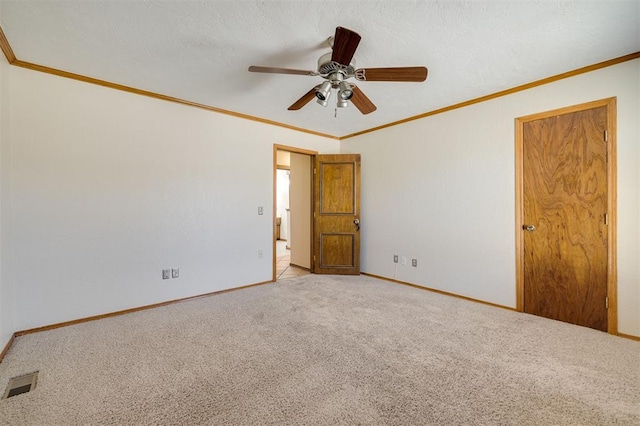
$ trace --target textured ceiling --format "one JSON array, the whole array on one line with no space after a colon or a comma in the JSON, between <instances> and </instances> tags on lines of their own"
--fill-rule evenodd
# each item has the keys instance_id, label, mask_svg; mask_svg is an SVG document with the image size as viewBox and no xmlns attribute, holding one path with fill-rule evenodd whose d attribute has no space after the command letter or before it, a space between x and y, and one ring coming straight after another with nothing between
<instances>
[{"instance_id":1,"label":"textured ceiling","mask_svg":"<svg viewBox=\"0 0 640 426\"><path fill-rule=\"evenodd\" d=\"M327 134L343 136L613 58L640 51L640 2L636 0L568 1L363 1L110 1L0 0L0 24L18 60L29 62ZM425 83L356 82L379 109L365 117L353 106L335 111L333 101L326 109L313 101L299 111L287 111L287 107L323 79L316 77L248 73L249 64L315 70L319 56L330 51L326 41L338 25L357 31L363 37L354 58L357 67L428 66L429 76Z\"/></svg>"}]
</instances>

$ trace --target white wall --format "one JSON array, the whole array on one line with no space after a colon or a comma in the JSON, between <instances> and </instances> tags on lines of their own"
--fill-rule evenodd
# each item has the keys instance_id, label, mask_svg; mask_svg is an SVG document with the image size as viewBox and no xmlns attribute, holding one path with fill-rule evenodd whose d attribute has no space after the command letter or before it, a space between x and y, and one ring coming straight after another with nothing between
<instances>
[{"instance_id":1,"label":"white wall","mask_svg":"<svg viewBox=\"0 0 640 426\"><path fill-rule=\"evenodd\" d=\"M640 60L635 60L486 102L341 141L341 153L362 153L362 271L515 308L515 207L514 118L521 116L614 96L618 97L618 298L619 332L640 336L640 82ZM392 262L394 254L418 259L418 267L396 265Z\"/></svg>"},{"instance_id":2,"label":"white wall","mask_svg":"<svg viewBox=\"0 0 640 426\"><path fill-rule=\"evenodd\" d=\"M0 62L0 224L1 240L0 299L0 348L14 331L214 291L271 279L273 143L332 153L341 149L336 141L21 69ZM640 336L640 106L640 61L636 60L498 99L343 141L341 151L362 153L362 270L508 306L515 306L514 202L514 117L613 96L618 96L618 215L619 331ZM419 258L419 268L393 265L392 254ZM161 281L161 268L181 267L181 278ZM265 206L265 216L257 216L257 206Z\"/></svg>"},{"instance_id":3,"label":"white wall","mask_svg":"<svg viewBox=\"0 0 640 426\"><path fill-rule=\"evenodd\" d=\"M11 83L2 85L3 108L7 98L11 99L7 109L2 109L2 206L11 202L9 214L2 210L3 264L5 257L5 229L11 229L13 280L1 282L2 320L2 345L8 340L9 332L270 280L272 276L273 143L332 153L339 151L338 141L108 89L14 67L2 66ZM180 279L161 280L162 268L180 267ZM6 293L11 291L12 310L6 311ZM264 216L257 215L257 206L264 206ZM263 250L264 258L258 258L258 250Z\"/></svg>"},{"instance_id":4,"label":"white wall","mask_svg":"<svg viewBox=\"0 0 640 426\"><path fill-rule=\"evenodd\" d=\"M6 163L9 156L4 153L7 151L8 144L6 135L8 128L7 124L9 116L7 115L9 101L8 78L7 68L10 66L3 60L0 60L0 352L14 331L12 321L12 305L10 302L12 286L9 277L10 242L8 228L5 224L8 213L9 202L5 199L8 192L8 186L9 178Z\"/></svg>"}]
</instances>

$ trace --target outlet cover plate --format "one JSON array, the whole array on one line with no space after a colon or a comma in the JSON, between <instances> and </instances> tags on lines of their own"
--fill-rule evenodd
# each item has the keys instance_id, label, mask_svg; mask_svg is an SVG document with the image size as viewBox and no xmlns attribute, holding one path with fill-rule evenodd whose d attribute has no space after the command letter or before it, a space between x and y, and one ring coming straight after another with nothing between
<instances>
[{"instance_id":1,"label":"outlet cover plate","mask_svg":"<svg viewBox=\"0 0 640 426\"><path fill-rule=\"evenodd\" d=\"M417 259L412 259L412 267L417 267Z\"/></svg>"},{"instance_id":2,"label":"outlet cover plate","mask_svg":"<svg viewBox=\"0 0 640 426\"><path fill-rule=\"evenodd\" d=\"M179 276L179 268L172 268L171 273L172 278L178 278Z\"/></svg>"},{"instance_id":3,"label":"outlet cover plate","mask_svg":"<svg viewBox=\"0 0 640 426\"><path fill-rule=\"evenodd\" d=\"M402 256L401 259L401 264L403 265L407 265L407 258L406 256Z\"/></svg>"},{"instance_id":4,"label":"outlet cover plate","mask_svg":"<svg viewBox=\"0 0 640 426\"><path fill-rule=\"evenodd\" d=\"M398 255L394 255L393 257L393 261L394 263L398 263Z\"/></svg>"},{"instance_id":5,"label":"outlet cover plate","mask_svg":"<svg viewBox=\"0 0 640 426\"><path fill-rule=\"evenodd\" d=\"M169 279L170 277L170 270L168 269L163 269L162 272L162 279Z\"/></svg>"}]
</instances>

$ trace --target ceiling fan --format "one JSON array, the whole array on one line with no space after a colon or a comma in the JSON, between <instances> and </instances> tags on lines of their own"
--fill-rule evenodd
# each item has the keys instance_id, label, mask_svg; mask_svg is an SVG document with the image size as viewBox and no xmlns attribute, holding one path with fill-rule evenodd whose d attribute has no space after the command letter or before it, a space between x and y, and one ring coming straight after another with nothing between
<instances>
[{"instance_id":1,"label":"ceiling fan","mask_svg":"<svg viewBox=\"0 0 640 426\"><path fill-rule=\"evenodd\" d=\"M251 66L247 70L251 72L319 76L327 80L310 90L290 106L287 110L299 110L315 97L318 103L326 107L333 88L337 93L337 107L342 108L347 107L349 99L363 114L369 114L377 109L368 97L356 86L345 81L353 77L359 81L417 82L425 81L428 72L426 67L363 68L357 70L354 64L353 57L361 39L360 35L353 31L342 27L336 27L335 36L329 38L329 44L333 51L324 55L319 58L317 71L311 71L283 68L256 66Z\"/></svg>"}]
</instances>

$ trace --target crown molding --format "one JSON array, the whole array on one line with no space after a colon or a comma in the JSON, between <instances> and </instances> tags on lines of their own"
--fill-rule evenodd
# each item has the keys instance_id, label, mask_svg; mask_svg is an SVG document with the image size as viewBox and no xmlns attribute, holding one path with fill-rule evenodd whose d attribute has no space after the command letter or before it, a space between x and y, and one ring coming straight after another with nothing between
<instances>
[{"instance_id":1,"label":"crown molding","mask_svg":"<svg viewBox=\"0 0 640 426\"><path fill-rule=\"evenodd\" d=\"M57 69L19 60L15 55L4 33L0 26L0 48L3 52L9 64L23 68L59 76L130 93L198 108L213 112L288 129L326 138L340 141L439 114L487 101L564 79L640 58L640 52L636 52L538 80L511 88L476 98L378 126L342 136L338 136L311 130L246 114L236 112L165 95L139 89Z\"/></svg>"},{"instance_id":2,"label":"crown molding","mask_svg":"<svg viewBox=\"0 0 640 426\"><path fill-rule=\"evenodd\" d=\"M340 137L340 141L387 128L423 118L439 114L494 99L564 79L622 63L632 60L640 58L640 52L636 52L612 59L559 74L532 82L494 93L455 104L407 118L365 130L346 135Z\"/></svg>"}]
</instances>

